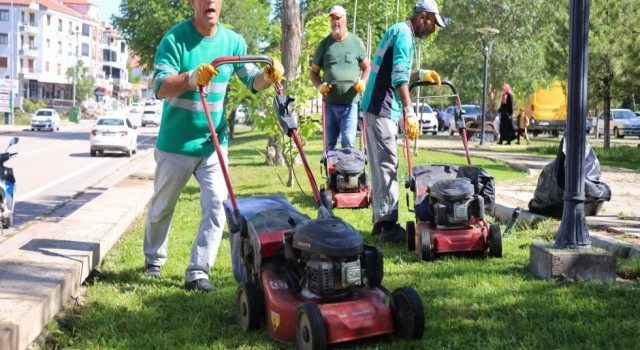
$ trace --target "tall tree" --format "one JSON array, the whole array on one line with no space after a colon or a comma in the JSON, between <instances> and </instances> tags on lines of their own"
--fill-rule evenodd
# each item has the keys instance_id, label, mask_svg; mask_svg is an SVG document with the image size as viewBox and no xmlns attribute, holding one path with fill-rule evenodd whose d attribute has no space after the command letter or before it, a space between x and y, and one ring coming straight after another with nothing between
<instances>
[{"instance_id":1,"label":"tall tree","mask_svg":"<svg viewBox=\"0 0 640 350\"><path fill-rule=\"evenodd\" d=\"M302 31L300 17L300 0L282 0L281 17L282 39L281 43L282 61L285 71L285 77L288 82L292 82L298 73L298 61L300 57L300 43L302 36Z\"/></svg>"}]
</instances>

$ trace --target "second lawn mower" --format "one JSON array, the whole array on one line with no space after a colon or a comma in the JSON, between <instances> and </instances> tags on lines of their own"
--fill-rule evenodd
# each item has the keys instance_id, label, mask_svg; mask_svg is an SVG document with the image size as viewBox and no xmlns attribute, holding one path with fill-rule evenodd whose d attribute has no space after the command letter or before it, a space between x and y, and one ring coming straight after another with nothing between
<instances>
[{"instance_id":1,"label":"second lawn mower","mask_svg":"<svg viewBox=\"0 0 640 350\"><path fill-rule=\"evenodd\" d=\"M366 167L367 162L365 153L353 147L327 150L327 124L324 98L323 97L322 108L323 152L321 162L327 180L326 187L321 187L320 192L328 207L341 208L365 208L370 206L371 200L371 188L368 182ZM356 81L344 80L334 80L329 82L330 85L345 84L353 85ZM366 148L364 122L361 131L363 148Z\"/></svg>"},{"instance_id":2,"label":"second lawn mower","mask_svg":"<svg viewBox=\"0 0 640 350\"><path fill-rule=\"evenodd\" d=\"M485 210L489 212L495 204L495 187L493 177L485 170L479 167L472 166L467 142L465 125L462 118L463 112L457 90L451 82L443 80L441 85L451 87L452 95L428 96L424 98L455 98L455 119L461 134L467 160L467 166L441 165L431 165L413 166L411 156L409 139L405 140L409 174L404 186L413 192L415 220L406 222L407 242L408 249L417 253L426 261L433 260L437 254L475 252L488 252L491 257L502 257L502 239L499 225L495 224L489 225L485 220ZM410 85L410 91L421 86L431 86L436 84L427 82L417 82ZM407 192L407 205L410 209L409 195Z\"/></svg>"}]
</instances>

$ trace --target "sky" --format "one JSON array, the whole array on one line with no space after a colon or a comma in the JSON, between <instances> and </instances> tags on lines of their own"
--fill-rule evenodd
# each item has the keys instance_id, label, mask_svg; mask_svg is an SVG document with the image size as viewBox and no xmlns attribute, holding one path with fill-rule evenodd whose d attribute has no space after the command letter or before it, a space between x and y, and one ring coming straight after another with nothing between
<instances>
[{"instance_id":1,"label":"sky","mask_svg":"<svg viewBox=\"0 0 640 350\"><path fill-rule=\"evenodd\" d=\"M90 2L99 7L99 15L100 19L110 25L111 25L110 17L115 14L119 14L119 10L120 0L90 0Z\"/></svg>"}]
</instances>

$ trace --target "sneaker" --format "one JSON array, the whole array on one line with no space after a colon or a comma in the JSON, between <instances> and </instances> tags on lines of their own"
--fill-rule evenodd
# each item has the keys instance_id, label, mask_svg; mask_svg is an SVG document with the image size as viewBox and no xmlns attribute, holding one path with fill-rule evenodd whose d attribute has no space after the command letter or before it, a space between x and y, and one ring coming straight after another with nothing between
<instances>
[{"instance_id":1,"label":"sneaker","mask_svg":"<svg viewBox=\"0 0 640 350\"><path fill-rule=\"evenodd\" d=\"M155 277L160 277L162 276L161 267L162 266L150 264L146 262L145 263L145 267L144 274Z\"/></svg>"},{"instance_id":2,"label":"sneaker","mask_svg":"<svg viewBox=\"0 0 640 350\"><path fill-rule=\"evenodd\" d=\"M388 227L383 227L381 234L381 242L387 242L404 243L406 239L406 230L402 226L396 223Z\"/></svg>"},{"instance_id":3,"label":"sneaker","mask_svg":"<svg viewBox=\"0 0 640 350\"><path fill-rule=\"evenodd\" d=\"M210 283L208 279L204 278L200 279L198 279L193 281L187 282L185 282L184 288L189 291L193 291L194 290L198 291L205 292L205 293L215 291L216 289L214 285Z\"/></svg>"}]
</instances>

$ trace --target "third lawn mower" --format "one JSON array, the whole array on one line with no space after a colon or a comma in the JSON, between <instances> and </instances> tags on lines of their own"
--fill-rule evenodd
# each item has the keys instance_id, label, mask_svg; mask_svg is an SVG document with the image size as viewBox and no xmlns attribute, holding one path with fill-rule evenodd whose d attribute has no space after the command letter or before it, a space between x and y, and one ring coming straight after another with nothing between
<instances>
[{"instance_id":1,"label":"third lawn mower","mask_svg":"<svg viewBox=\"0 0 640 350\"><path fill-rule=\"evenodd\" d=\"M415 251L426 261L432 260L440 253L488 252L491 257L502 257L502 239L499 225L495 224L490 225L485 221L484 214L494 205L495 197L493 177L484 169L472 166L467 142L465 125L462 118L463 112L457 90L451 82L443 81L441 85L451 87L453 95L427 97L453 97L456 103L455 112L455 120L459 128L467 158L467 166L439 165L413 166L411 156L409 139L405 138L409 175L404 185L413 193L415 221L408 221L406 225L407 239L407 246L410 251ZM421 86L436 85L428 82L417 82L410 85L410 91ZM407 192L407 205L410 209L409 195Z\"/></svg>"}]
</instances>

